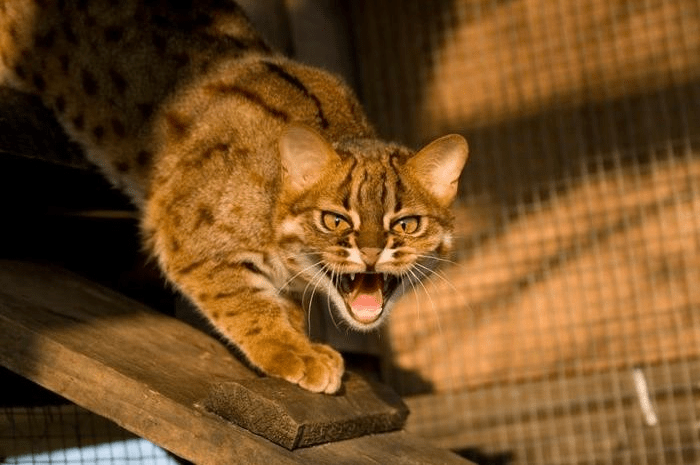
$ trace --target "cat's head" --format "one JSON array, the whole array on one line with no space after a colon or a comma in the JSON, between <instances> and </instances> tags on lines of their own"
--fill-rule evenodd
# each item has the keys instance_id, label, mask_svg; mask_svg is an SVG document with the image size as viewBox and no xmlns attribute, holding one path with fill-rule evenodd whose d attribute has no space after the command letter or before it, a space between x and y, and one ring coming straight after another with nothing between
<instances>
[{"instance_id":1,"label":"cat's head","mask_svg":"<svg viewBox=\"0 0 700 465\"><path fill-rule=\"evenodd\" d=\"M284 132L279 143L282 165L282 193L277 215L277 242L284 252L287 268L307 283L306 291L326 293L348 325L359 330L369 330L378 326L386 316L390 307L405 291L414 289L420 279L430 275L437 264L449 251L451 244L452 216L449 209L457 191L457 181L469 154L464 137L456 135L445 136L431 143L416 153L396 145L365 139L346 141L332 146L311 128L294 125Z\"/></svg>"}]
</instances>

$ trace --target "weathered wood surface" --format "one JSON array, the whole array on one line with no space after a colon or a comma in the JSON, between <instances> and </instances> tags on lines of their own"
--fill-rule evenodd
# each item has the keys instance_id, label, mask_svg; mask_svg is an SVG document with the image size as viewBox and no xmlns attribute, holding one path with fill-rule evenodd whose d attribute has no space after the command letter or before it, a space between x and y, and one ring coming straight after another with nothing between
<instances>
[{"instance_id":1,"label":"weathered wood surface","mask_svg":"<svg viewBox=\"0 0 700 465\"><path fill-rule=\"evenodd\" d=\"M215 386L203 403L207 409L290 450L302 447L400 429L403 425L408 414L406 406L392 390L378 383L372 383L353 373L347 373L340 394L332 396L320 396L298 388L278 379L269 378L222 383Z\"/></svg>"},{"instance_id":2,"label":"weathered wood surface","mask_svg":"<svg viewBox=\"0 0 700 465\"><path fill-rule=\"evenodd\" d=\"M258 436L196 405L209 395L213 386L234 381L241 383L268 382L260 379L239 362L215 340L179 321L154 312L131 300L60 269L14 261L0 260L0 363L14 371L182 457L199 464L254 463L307 463L324 464L361 463L466 463L461 459L447 451L434 448L402 431L373 435L290 451Z\"/></svg>"}]
</instances>

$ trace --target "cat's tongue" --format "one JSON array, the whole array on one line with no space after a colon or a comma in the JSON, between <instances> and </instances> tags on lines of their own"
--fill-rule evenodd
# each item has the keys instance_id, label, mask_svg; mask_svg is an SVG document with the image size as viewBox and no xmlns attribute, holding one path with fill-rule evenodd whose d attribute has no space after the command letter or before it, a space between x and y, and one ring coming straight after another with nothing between
<instances>
[{"instance_id":1,"label":"cat's tongue","mask_svg":"<svg viewBox=\"0 0 700 465\"><path fill-rule=\"evenodd\" d=\"M383 296L382 292L383 282L383 278L381 274L360 274L356 281L356 287L347 299L353 316L357 321L367 324L371 323L379 317L383 308Z\"/></svg>"}]
</instances>

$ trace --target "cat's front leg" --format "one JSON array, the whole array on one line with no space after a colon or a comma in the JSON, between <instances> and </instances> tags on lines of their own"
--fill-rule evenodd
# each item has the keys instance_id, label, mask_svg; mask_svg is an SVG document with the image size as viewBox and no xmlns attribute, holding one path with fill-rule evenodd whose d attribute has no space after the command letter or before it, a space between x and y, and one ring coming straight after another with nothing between
<instances>
[{"instance_id":1,"label":"cat's front leg","mask_svg":"<svg viewBox=\"0 0 700 465\"><path fill-rule=\"evenodd\" d=\"M312 392L335 393L340 388L344 365L341 355L329 346L311 342L306 335L304 311L297 303L278 293L264 275L257 270L250 270L250 264L234 263L210 265L202 264L187 274L178 273L177 280L182 289L213 324L217 331L239 348L251 364L266 374L284 379Z\"/></svg>"}]
</instances>

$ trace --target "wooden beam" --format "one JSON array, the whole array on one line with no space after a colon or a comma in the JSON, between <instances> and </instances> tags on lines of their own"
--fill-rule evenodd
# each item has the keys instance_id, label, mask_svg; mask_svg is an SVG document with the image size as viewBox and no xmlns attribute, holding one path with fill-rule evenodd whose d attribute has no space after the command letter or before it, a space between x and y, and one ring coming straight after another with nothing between
<instances>
[{"instance_id":1,"label":"wooden beam","mask_svg":"<svg viewBox=\"0 0 700 465\"><path fill-rule=\"evenodd\" d=\"M386 463L466 463L446 450L437 449L401 431L368 436L289 451L197 405L210 396L213 387L235 382L250 386L262 380L244 366L214 339L175 319L153 312L138 303L58 268L0 259L0 363L10 369L180 456L199 464L248 463L301 463L330 464L353 462Z\"/></svg>"}]
</instances>

